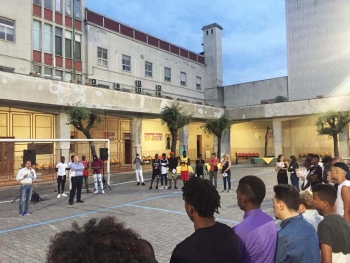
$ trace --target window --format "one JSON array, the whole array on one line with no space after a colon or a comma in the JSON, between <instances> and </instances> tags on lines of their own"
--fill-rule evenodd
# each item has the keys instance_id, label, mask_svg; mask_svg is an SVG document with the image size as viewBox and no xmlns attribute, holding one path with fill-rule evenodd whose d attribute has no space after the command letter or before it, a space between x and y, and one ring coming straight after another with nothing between
<instances>
[{"instance_id":1,"label":"window","mask_svg":"<svg viewBox=\"0 0 350 263\"><path fill-rule=\"evenodd\" d=\"M206 30L206 35L208 35L208 30Z\"/></svg>"},{"instance_id":2,"label":"window","mask_svg":"<svg viewBox=\"0 0 350 263\"><path fill-rule=\"evenodd\" d=\"M75 36L75 60L77 60L81 61L81 35L77 34Z\"/></svg>"},{"instance_id":3,"label":"window","mask_svg":"<svg viewBox=\"0 0 350 263\"><path fill-rule=\"evenodd\" d=\"M201 77L196 77L196 87L197 89L201 89Z\"/></svg>"},{"instance_id":4,"label":"window","mask_svg":"<svg viewBox=\"0 0 350 263\"><path fill-rule=\"evenodd\" d=\"M82 75L76 75L76 79L78 83L78 84L82 84Z\"/></svg>"},{"instance_id":5,"label":"window","mask_svg":"<svg viewBox=\"0 0 350 263\"><path fill-rule=\"evenodd\" d=\"M65 31L65 57L70 58L72 58L72 33L69 31Z\"/></svg>"},{"instance_id":6,"label":"window","mask_svg":"<svg viewBox=\"0 0 350 263\"><path fill-rule=\"evenodd\" d=\"M55 8L56 12L62 13L62 0L56 0Z\"/></svg>"},{"instance_id":7,"label":"window","mask_svg":"<svg viewBox=\"0 0 350 263\"><path fill-rule=\"evenodd\" d=\"M171 69L166 67L164 69L164 80L168 82L171 82Z\"/></svg>"},{"instance_id":8,"label":"window","mask_svg":"<svg viewBox=\"0 0 350 263\"><path fill-rule=\"evenodd\" d=\"M41 0L33 0L33 3L37 5L41 6Z\"/></svg>"},{"instance_id":9,"label":"window","mask_svg":"<svg viewBox=\"0 0 350 263\"><path fill-rule=\"evenodd\" d=\"M145 75L149 77L152 77L152 63L148 62L145 62Z\"/></svg>"},{"instance_id":10,"label":"window","mask_svg":"<svg viewBox=\"0 0 350 263\"><path fill-rule=\"evenodd\" d=\"M72 0L65 0L65 11L67 15L71 16L72 8Z\"/></svg>"},{"instance_id":11,"label":"window","mask_svg":"<svg viewBox=\"0 0 350 263\"><path fill-rule=\"evenodd\" d=\"M122 55L122 67L124 71L131 71L131 58L130 56Z\"/></svg>"},{"instance_id":12,"label":"window","mask_svg":"<svg viewBox=\"0 0 350 263\"><path fill-rule=\"evenodd\" d=\"M1 39L9 41L14 42L14 21L9 20L1 18L0 19L0 39Z\"/></svg>"},{"instance_id":13,"label":"window","mask_svg":"<svg viewBox=\"0 0 350 263\"><path fill-rule=\"evenodd\" d=\"M44 41L43 45L44 49L44 52L52 54L52 26L48 24L44 24Z\"/></svg>"},{"instance_id":14,"label":"window","mask_svg":"<svg viewBox=\"0 0 350 263\"><path fill-rule=\"evenodd\" d=\"M213 29L211 29L211 34L213 34Z\"/></svg>"},{"instance_id":15,"label":"window","mask_svg":"<svg viewBox=\"0 0 350 263\"><path fill-rule=\"evenodd\" d=\"M33 65L33 71L39 73L37 74L41 75L41 66L35 65Z\"/></svg>"},{"instance_id":16,"label":"window","mask_svg":"<svg viewBox=\"0 0 350 263\"><path fill-rule=\"evenodd\" d=\"M63 72L59 70L55 70L55 79L60 80L62 80Z\"/></svg>"},{"instance_id":17,"label":"window","mask_svg":"<svg viewBox=\"0 0 350 263\"><path fill-rule=\"evenodd\" d=\"M44 68L44 77L47 78L52 78L52 68Z\"/></svg>"},{"instance_id":18,"label":"window","mask_svg":"<svg viewBox=\"0 0 350 263\"><path fill-rule=\"evenodd\" d=\"M70 82L72 78L72 73L66 72L65 71L64 77L64 81Z\"/></svg>"},{"instance_id":19,"label":"window","mask_svg":"<svg viewBox=\"0 0 350 263\"><path fill-rule=\"evenodd\" d=\"M34 20L33 25L33 49L36 50L41 50L41 22Z\"/></svg>"},{"instance_id":20,"label":"window","mask_svg":"<svg viewBox=\"0 0 350 263\"><path fill-rule=\"evenodd\" d=\"M180 78L180 82L182 86L186 86L186 73L182 72L181 73Z\"/></svg>"},{"instance_id":21,"label":"window","mask_svg":"<svg viewBox=\"0 0 350 263\"><path fill-rule=\"evenodd\" d=\"M81 0L74 0L75 2L75 11L74 9L75 13L75 18L80 19L81 17Z\"/></svg>"},{"instance_id":22,"label":"window","mask_svg":"<svg viewBox=\"0 0 350 263\"><path fill-rule=\"evenodd\" d=\"M52 0L44 0L44 7L48 9L52 9Z\"/></svg>"},{"instance_id":23,"label":"window","mask_svg":"<svg viewBox=\"0 0 350 263\"><path fill-rule=\"evenodd\" d=\"M107 54L107 49L105 49L98 47L98 53L97 51L98 60L98 64L101 65L106 66L108 65Z\"/></svg>"},{"instance_id":24,"label":"window","mask_svg":"<svg viewBox=\"0 0 350 263\"><path fill-rule=\"evenodd\" d=\"M57 27L55 27L55 54L61 56L62 56L62 32L63 32L61 28Z\"/></svg>"}]
</instances>

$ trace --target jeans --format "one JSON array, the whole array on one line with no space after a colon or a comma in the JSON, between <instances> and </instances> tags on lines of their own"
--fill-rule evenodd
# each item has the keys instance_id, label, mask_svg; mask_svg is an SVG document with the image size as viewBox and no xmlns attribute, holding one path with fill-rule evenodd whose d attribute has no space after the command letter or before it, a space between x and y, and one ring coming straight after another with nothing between
<instances>
[{"instance_id":1,"label":"jeans","mask_svg":"<svg viewBox=\"0 0 350 263\"><path fill-rule=\"evenodd\" d=\"M65 185L66 181L66 175L60 176L59 174L57 177L57 182L58 186L57 191L58 189L57 194L63 194L64 192ZM62 190L62 191L59 190L63 189Z\"/></svg>"},{"instance_id":2,"label":"jeans","mask_svg":"<svg viewBox=\"0 0 350 263\"><path fill-rule=\"evenodd\" d=\"M142 169L138 170L137 169L135 170L136 174L136 178L137 182L141 182L140 181L143 183L144 182L143 173Z\"/></svg>"},{"instance_id":3,"label":"jeans","mask_svg":"<svg viewBox=\"0 0 350 263\"><path fill-rule=\"evenodd\" d=\"M74 198L75 196L75 192L77 192L77 201L80 201L81 199L81 193L83 180L83 176L76 176L71 178L72 186L71 190L70 191L69 203L73 203Z\"/></svg>"},{"instance_id":4,"label":"jeans","mask_svg":"<svg viewBox=\"0 0 350 263\"><path fill-rule=\"evenodd\" d=\"M291 173L290 176L290 178L292 185L296 187L298 191L299 192L300 192L299 179L296 175L295 173Z\"/></svg>"},{"instance_id":5,"label":"jeans","mask_svg":"<svg viewBox=\"0 0 350 263\"><path fill-rule=\"evenodd\" d=\"M226 180L228 185L228 190L231 190L231 175L229 172L228 175L225 177L223 177L224 190L226 190Z\"/></svg>"},{"instance_id":6,"label":"jeans","mask_svg":"<svg viewBox=\"0 0 350 263\"><path fill-rule=\"evenodd\" d=\"M210 180L213 184L213 178L214 180L214 184L216 189L217 187L217 171L211 171L209 172L210 176Z\"/></svg>"},{"instance_id":7,"label":"jeans","mask_svg":"<svg viewBox=\"0 0 350 263\"><path fill-rule=\"evenodd\" d=\"M167 174L161 174L161 186L163 186L163 177L164 179L165 186L167 186L167 181L168 177L167 179Z\"/></svg>"},{"instance_id":8,"label":"jeans","mask_svg":"<svg viewBox=\"0 0 350 263\"><path fill-rule=\"evenodd\" d=\"M20 194L19 209L19 213L27 213L29 208L29 204L31 199L32 191L32 186L30 185L21 185L20 190ZM23 205L25 205L24 210L23 209Z\"/></svg>"}]
</instances>

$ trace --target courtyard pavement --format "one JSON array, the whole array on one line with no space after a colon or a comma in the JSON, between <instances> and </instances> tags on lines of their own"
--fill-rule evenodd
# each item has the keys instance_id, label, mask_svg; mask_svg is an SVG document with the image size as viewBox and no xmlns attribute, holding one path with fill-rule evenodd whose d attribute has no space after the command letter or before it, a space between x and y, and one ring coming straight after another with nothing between
<instances>
[{"instance_id":1,"label":"courtyard pavement","mask_svg":"<svg viewBox=\"0 0 350 263\"><path fill-rule=\"evenodd\" d=\"M149 190L150 180L151 171L145 171L146 186L136 186L134 173L126 173L111 176L111 191L107 189L105 194L82 193L82 198L85 202L81 204L75 202L73 206L68 205L68 197L56 198L55 183L46 183L36 184L34 188L45 200L34 205L30 204L30 210L35 214L24 217L19 217L18 210L18 201L10 203L19 193L19 186L14 187L0 188L0 263L34 262L45 262L48 245L51 237L61 231L71 229L72 222L76 221L80 226L92 217L99 218L109 215L114 216L120 221L125 222L126 226L132 228L153 245L158 263L165 263L169 261L171 254L176 245L184 239L192 234L194 230L193 225L185 212L180 187L179 190ZM218 190L221 196L221 205L220 214L216 215L216 219L232 227L242 220L243 213L236 204L236 195L235 191L240 178L245 175L255 175L263 179L267 187L267 194L262 205L264 211L273 216L272 199L273 193L272 186L277 183L274 167L258 167L245 164L241 165L233 165L231 171L232 193L223 193L222 178L218 178ZM182 186L182 181L178 179L178 186Z\"/></svg>"}]
</instances>

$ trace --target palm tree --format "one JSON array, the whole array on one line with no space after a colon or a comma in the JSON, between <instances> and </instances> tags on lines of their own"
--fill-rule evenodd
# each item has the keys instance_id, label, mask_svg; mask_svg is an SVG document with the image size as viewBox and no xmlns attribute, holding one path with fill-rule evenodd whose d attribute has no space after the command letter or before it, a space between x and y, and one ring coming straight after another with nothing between
<instances>
[{"instance_id":1,"label":"palm tree","mask_svg":"<svg viewBox=\"0 0 350 263\"><path fill-rule=\"evenodd\" d=\"M165 106L161 111L161 116L162 124L166 123L169 131L170 131L172 137L171 144L171 150L176 156L176 147L178 130L189 124L192 119L192 114L190 114L186 115L184 112L182 107L177 103L176 103L171 106Z\"/></svg>"},{"instance_id":2,"label":"palm tree","mask_svg":"<svg viewBox=\"0 0 350 263\"><path fill-rule=\"evenodd\" d=\"M233 124L233 122L227 118L227 116L223 114L221 117L217 118L208 119L205 124L201 126L205 133L209 134L213 134L217 137L218 141L218 148L217 155L219 159L221 155L221 142L222 136L226 130L229 130L231 125Z\"/></svg>"}]
</instances>

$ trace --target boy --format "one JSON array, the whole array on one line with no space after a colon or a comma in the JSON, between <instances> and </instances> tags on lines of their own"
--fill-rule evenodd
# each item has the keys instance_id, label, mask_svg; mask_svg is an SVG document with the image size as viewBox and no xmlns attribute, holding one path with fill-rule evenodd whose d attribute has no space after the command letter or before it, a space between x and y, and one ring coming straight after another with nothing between
<instances>
[{"instance_id":1,"label":"boy","mask_svg":"<svg viewBox=\"0 0 350 263\"><path fill-rule=\"evenodd\" d=\"M166 153L163 153L162 155L162 159L160 160L161 168L161 189L164 189L163 183L163 179L164 179L165 189L168 189L167 184L167 167L169 164L167 159L166 158Z\"/></svg>"},{"instance_id":2,"label":"boy","mask_svg":"<svg viewBox=\"0 0 350 263\"><path fill-rule=\"evenodd\" d=\"M65 157L63 156L61 156L61 162L57 163L55 170L57 173L57 185L58 183L57 192L57 198L59 198L62 196L66 197L67 196L64 192L65 185L66 181L66 171L69 170L69 167L67 163L65 163Z\"/></svg>"},{"instance_id":3,"label":"boy","mask_svg":"<svg viewBox=\"0 0 350 263\"><path fill-rule=\"evenodd\" d=\"M138 153L137 152L136 157L133 163L134 165L135 163L135 169L137 182L137 186L139 186L141 180L142 185L145 186L143 175L142 166L143 161Z\"/></svg>"},{"instance_id":4,"label":"boy","mask_svg":"<svg viewBox=\"0 0 350 263\"><path fill-rule=\"evenodd\" d=\"M150 189L152 189L153 182L156 177L157 177L157 180L156 189L158 189L159 178L160 174L160 160L158 158L158 154L155 154L155 158L156 159L152 160L152 175L151 184L149 188Z\"/></svg>"}]
</instances>

